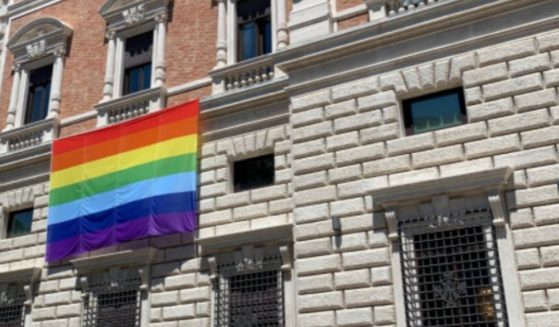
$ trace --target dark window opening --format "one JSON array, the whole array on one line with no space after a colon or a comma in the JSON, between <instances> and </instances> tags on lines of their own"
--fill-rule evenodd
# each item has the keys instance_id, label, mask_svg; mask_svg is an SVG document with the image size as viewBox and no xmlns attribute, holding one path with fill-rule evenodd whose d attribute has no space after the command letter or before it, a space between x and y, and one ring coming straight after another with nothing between
<instances>
[{"instance_id":1,"label":"dark window opening","mask_svg":"<svg viewBox=\"0 0 559 327\"><path fill-rule=\"evenodd\" d=\"M47 117L49 105L52 74L52 65L49 65L30 71L29 76L29 83L26 110L24 120L24 124L27 124L42 120Z\"/></svg>"},{"instance_id":2,"label":"dark window opening","mask_svg":"<svg viewBox=\"0 0 559 327\"><path fill-rule=\"evenodd\" d=\"M464 327L469 326L487 327L508 326L495 232L490 214L485 210L462 217L449 218L443 225L439 225L440 217L431 217L423 221L405 222L400 223L401 249L401 257L403 273L407 319L409 327L426 326Z\"/></svg>"},{"instance_id":3,"label":"dark window opening","mask_svg":"<svg viewBox=\"0 0 559 327\"><path fill-rule=\"evenodd\" d=\"M274 158L273 154L237 161L233 163L234 191L237 192L257 188L274 184L275 175Z\"/></svg>"},{"instance_id":4,"label":"dark window opening","mask_svg":"<svg viewBox=\"0 0 559 327\"><path fill-rule=\"evenodd\" d=\"M86 298L84 302L84 315L83 319L85 327L103 327L107 326L114 327L140 327L141 303L140 277L136 274L125 279L106 281L90 284L88 289Z\"/></svg>"},{"instance_id":5,"label":"dark window opening","mask_svg":"<svg viewBox=\"0 0 559 327\"><path fill-rule=\"evenodd\" d=\"M33 208L11 212L9 213L7 229L7 237L10 238L28 234L31 232L31 228L33 217Z\"/></svg>"},{"instance_id":6,"label":"dark window opening","mask_svg":"<svg viewBox=\"0 0 559 327\"><path fill-rule=\"evenodd\" d=\"M281 265L279 258L266 258L261 262L256 261L254 266L248 266L236 265L220 267L220 278L216 285L215 326L220 327L238 327L251 326L274 327L284 326L284 307L283 302L284 294L282 273L280 269Z\"/></svg>"},{"instance_id":7,"label":"dark window opening","mask_svg":"<svg viewBox=\"0 0 559 327\"><path fill-rule=\"evenodd\" d=\"M404 122L407 135L412 135L464 124L467 120L466 107L462 88L458 88L403 101Z\"/></svg>"},{"instance_id":8,"label":"dark window opening","mask_svg":"<svg viewBox=\"0 0 559 327\"><path fill-rule=\"evenodd\" d=\"M24 303L26 299L26 295L24 291L24 287L21 285L9 284L3 286L6 292L0 293L0 327L23 327L25 322L25 314Z\"/></svg>"},{"instance_id":9,"label":"dark window opening","mask_svg":"<svg viewBox=\"0 0 559 327\"><path fill-rule=\"evenodd\" d=\"M126 291L122 291L103 293L98 295L98 303L97 326L113 326L132 327L136 326L138 307L138 290L128 290ZM119 321L118 326L114 321Z\"/></svg>"},{"instance_id":10,"label":"dark window opening","mask_svg":"<svg viewBox=\"0 0 559 327\"><path fill-rule=\"evenodd\" d=\"M151 31L126 39L125 46L123 94L124 95L151 88L152 55L153 33Z\"/></svg>"},{"instance_id":11,"label":"dark window opening","mask_svg":"<svg viewBox=\"0 0 559 327\"><path fill-rule=\"evenodd\" d=\"M246 60L252 58L272 52L272 40L271 21L270 0L242 0L237 2L237 15L238 37L238 61Z\"/></svg>"}]
</instances>

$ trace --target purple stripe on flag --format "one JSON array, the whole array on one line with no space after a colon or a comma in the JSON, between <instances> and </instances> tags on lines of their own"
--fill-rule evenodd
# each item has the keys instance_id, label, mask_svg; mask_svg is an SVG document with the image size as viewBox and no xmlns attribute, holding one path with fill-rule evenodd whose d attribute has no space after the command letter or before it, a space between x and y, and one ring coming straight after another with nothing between
<instances>
[{"instance_id":1,"label":"purple stripe on flag","mask_svg":"<svg viewBox=\"0 0 559 327\"><path fill-rule=\"evenodd\" d=\"M197 228L196 213L192 212L180 212L164 214L141 218L115 225L108 228L90 233L83 234L63 240L47 244L47 261L51 262L65 258L70 256L74 257L82 253L91 251L129 241L136 240L148 237L153 237L178 233L191 232Z\"/></svg>"}]
</instances>

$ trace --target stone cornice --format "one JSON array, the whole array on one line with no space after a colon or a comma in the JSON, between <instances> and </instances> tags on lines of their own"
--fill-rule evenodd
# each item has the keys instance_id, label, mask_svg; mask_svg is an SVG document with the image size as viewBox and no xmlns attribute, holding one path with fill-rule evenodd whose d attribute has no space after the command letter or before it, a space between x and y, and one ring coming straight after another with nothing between
<instances>
[{"instance_id":1,"label":"stone cornice","mask_svg":"<svg viewBox=\"0 0 559 327\"><path fill-rule=\"evenodd\" d=\"M151 0L129 1L107 0L101 8L99 12L102 17L107 21L107 31L119 31L131 27L143 24L149 21L162 20L167 20L167 9L169 4L169 0Z\"/></svg>"},{"instance_id":2,"label":"stone cornice","mask_svg":"<svg viewBox=\"0 0 559 327\"><path fill-rule=\"evenodd\" d=\"M304 44L294 47L289 47L278 55L281 68L288 72L292 70L334 59L357 52L376 48L383 44L404 41L420 35L424 35L451 26L467 23L473 20L491 16L497 13L501 14L507 10L521 7L527 3L532 4L531 0L506 1L490 0L475 0L471 1L449 0L435 5L431 5L420 10L392 17L372 21L357 28L325 36L311 43Z\"/></svg>"},{"instance_id":3,"label":"stone cornice","mask_svg":"<svg viewBox=\"0 0 559 327\"><path fill-rule=\"evenodd\" d=\"M137 249L115 252L107 254L95 255L88 257L71 260L71 262L76 269L81 274L87 274L95 271L99 271L118 266L145 266L151 264L158 250L154 248L145 248L143 249Z\"/></svg>"},{"instance_id":4,"label":"stone cornice","mask_svg":"<svg viewBox=\"0 0 559 327\"><path fill-rule=\"evenodd\" d=\"M72 28L63 22L53 17L41 17L28 23L18 30L9 41L6 46L14 55L14 61L15 65L21 65L40 58L50 55L64 55L66 51L68 40L73 33Z\"/></svg>"},{"instance_id":5,"label":"stone cornice","mask_svg":"<svg viewBox=\"0 0 559 327\"><path fill-rule=\"evenodd\" d=\"M5 272L0 272L0 283L24 282L28 282L30 283L39 279L41 275L42 269L39 267L31 267L27 268L12 270Z\"/></svg>"},{"instance_id":6,"label":"stone cornice","mask_svg":"<svg viewBox=\"0 0 559 327\"><path fill-rule=\"evenodd\" d=\"M453 176L445 177L437 179L405 184L377 189L369 193L373 198L374 205L386 208L392 208L398 206L404 203L415 202L431 198L432 196L444 194L448 195L477 190L483 190L487 192L493 192L497 193L505 189L512 174L512 169L508 167L502 167L489 170Z\"/></svg>"},{"instance_id":7,"label":"stone cornice","mask_svg":"<svg viewBox=\"0 0 559 327\"><path fill-rule=\"evenodd\" d=\"M293 224L285 224L261 229L253 230L237 233L232 233L216 236L196 239L201 248L203 254L214 253L224 249L240 247L240 246L250 244L277 242L290 242L293 238Z\"/></svg>"}]
</instances>

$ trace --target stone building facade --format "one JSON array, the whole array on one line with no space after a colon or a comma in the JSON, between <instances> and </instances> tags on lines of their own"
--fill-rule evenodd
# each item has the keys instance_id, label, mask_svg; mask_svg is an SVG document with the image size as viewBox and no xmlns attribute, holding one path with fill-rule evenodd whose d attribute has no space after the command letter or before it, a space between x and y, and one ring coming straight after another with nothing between
<instances>
[{"instance_id":1,"label":"stone building facade","mask_svg":"<svg viewBox=\"0 0 559 327\"><path fill-rule=\"evenodd\" d=\"M554 326L559 324L559 101L559 7L556 0L265 0L269 23L270 52L240 61L240 0L4 0L0 6L0 126L0 326L215 326ZM56 263L45 263L51 140L136 117L200 97L199 229L196 233L141 240ZM125 92L127 39L150 32L150 87L136 92ZM272 157L273 179L263 187L238 189L234 166L245 159ZM29 95L38 67L51 67L48 104L40 120L29 116ZM444 96L454 95L459 107L451 118L422 119L422 102L446 111ZM15 231L13 223L25 210L32 218L29 231Z\"/></svg>"}]
</instances>

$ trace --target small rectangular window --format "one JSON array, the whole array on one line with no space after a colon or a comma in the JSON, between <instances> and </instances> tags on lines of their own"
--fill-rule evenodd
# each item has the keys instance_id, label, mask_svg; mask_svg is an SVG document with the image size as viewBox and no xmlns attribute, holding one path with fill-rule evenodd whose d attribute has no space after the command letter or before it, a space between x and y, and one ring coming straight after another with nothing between
<instances>
[{"instance_id":1,"label":"small rectangular window","mask_svg":"<svg viewBox=\"0 0 559 327\"><path fill-rule=\"evenodd\" d=\"M472 212L458 213L449 217L426 217L400 222L399 227L401 242L401 260L403 272L404 293L408 326L455 326L459 327L472 326L487 327L508 326L495 232L490 212L486 210Z\"/></svg>"},{"instance_id":2,"label":"small rectangular window","mask_svg":"<svg viewBox=\"0 0 559 327\"><path fill-rule=\"evenodd\" d=\"M220 276L216 291L216 308L215 327L270 326L278 327L284 326L283 281L280 258L267 258L261 261L256 261L253 266L237 265L225 265L220 267L219 272Z\"/></svg>"},{"instance_id":3,"label":"small rectangular window","mask_svg":"<svg viewBox=\"0 0 559 327\"><path fill-rule=\"evenodd\" d=\"M25 317L24 303L26 299L26 294L22 285L12 284L0 285L0 307L0 326L5 327L24 327Z\"/></svg>"},{"instance_id":4,"label":"small rectangular window","mask_svg":"<svg viewBox=\"0 0 559 327\"><path fill-rule=\"evenodd\" d=\"M238 61L245 60L272 52L272 40L271 21L270 0L242 0L237 2L237 15L238 37Z\"/></svg>"},{"instance_id":5,"label":"small rectangular window","mask_svg":"<svg viewBox=\"0 0 559 327\"><path fill-rule=\"evenodd\" d=\"M151 31L126 39L125 47L123 95L129 94L151 88L152 55L153 33Z\"/></svg>"},{"instance_id":6,"label":"small rectangular window","mask_svg":"<svg viewBox=\"0 0 559 327\"><path fill-rule=\"evenodd\" d=\"M42 120L47 117L49 105L52 74L52 65L48 65L34 70L31 70L29 74L29 82L27 99L27 103L24 120L24 124L27 124Z\"/></svg>"},{"instance_id":7,"label":"small rectangular window","mask_svg":"<svg viewBox=\"0 0 559 327\"><path fill-rule=\"evenodd\" d=\"M236 192L272 185L274 182L275 171L274 162L274 155L272 154L262 156L238 161L233 163L233 175L234 191Z\"/></svg>"},{"instance_id":8,"label":"small rectangular window","mask_svg":"<svg viewBox=\"0 0 559 327\"><path fill-rule=\"evenodd\" d=\"M84 304L84 326L89 327L114 326L121 327L140 327L141 305L140 276L136 275L126 279L101 282L93 282L89 286Z\"/></svg>"},{"instance_id":9,"label":"small rectangular window","mask_svg":"<svg viewBox=\"0 0 559 327\"><path fill-rule=\"evenodd\" d=\"M465 102L462 88L458 88L403 101L404 122L407 136L463 124L467 122Z\"/></svg>"},{"instance_id":10,"label":"small rectangular window","mask_svg":"<svg viewBox=\"0 0 559 327\"><path fill-rule=\"evenodd\" d=\"M31 228L33 217L33 207L28 209L11 212L9 213L7 229L7 233L6 234L8 238L11 238L31 233Z\"/></svg>"}]
</instances>

